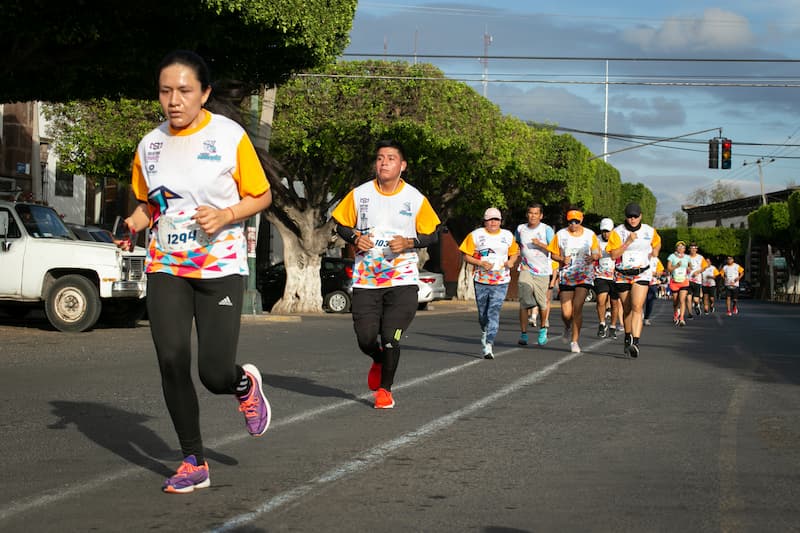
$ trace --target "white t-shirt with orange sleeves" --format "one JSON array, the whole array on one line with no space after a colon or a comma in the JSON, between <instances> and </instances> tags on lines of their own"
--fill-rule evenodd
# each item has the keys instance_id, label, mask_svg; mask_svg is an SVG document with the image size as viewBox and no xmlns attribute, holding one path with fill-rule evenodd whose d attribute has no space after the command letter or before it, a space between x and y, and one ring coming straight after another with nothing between
<instances>
[{"instance_id":1,"label":"white t-shirt with orange sleeves","mask_svg":"<svg viewBox=\"0 0 800 533\"><path fill-rule=\"evenodd\" d=\"M730 265L726 264L722 267L722 273L724 278L724 282L725 286L730 287L739 287L739 277L743 274L744 270L741 266L734 262L734 263Z\"/></svg>"},{"instance_id":2,"label":"white t-shirt with orange sleeves","mask_svg":"<svg viewBox=\"0 0 800 533\"><path fill-rule=\"evenodd\" d=\"M491 262L493 266L490 270L475 266L473 278L476 283L497 285L510 283L511 277L510 270L505 264L510 256L519 254L519 247L512 233L502 228L493 234L482 227L474 230L463 240L459 248L464 253L484 261Z\"/></svg>"},{"instance_id":3,"label":"white t-shirt with orange sleeves","mask_svg":"<svg viewBox=\"0 0 800 533\"><path fill-rule=\"evenodd\" d=\"M622 255L616 259L616 268L623 269L632 269L650 267L650 260L653 249L661 246L661 238L655 229L647 224L643 224L634 232L630 231L623 223L613 229L606 247L608 251L616 250L624 245L631 233L635 233L637 237L624 251ZM638 281L651 281L653 274L651 267L636 275L626 275L616 272L616 281L623 283L634 283Z\"/></svg>"},{"instance_id":4,"label":"white t-shirt with orange sleeves","mask_svg":"<svg viewBox=\"0 0 800 533\"><path fill-rule=\"evenodd\" d=\"M578 235L574 235L565 228L558 231L547 248L551 253L564 257L571 257L571 263L559 270L559 284L569 286L576 286L584 284L592 285L595 277L594 260L591 256L593 250L599 251L599 243L595 233L587 228L582 227L582 232Z\"/></svg>"},{"instance_id":5,"label":"white t-shirt with orange sleeves","mask_svg":"<svg viewBox=\"0 0 800 533\"><path fill-rule=\"evenodd\" d=\"M702 284L702 272L709 264L703 256L699 254L695 254L694 256L689 255L689 265L688 269L689 275L689 280L691 283ZM694 275L691 273L696 271L699 271Z\"/></svg>"},{"instance_id":6,"label":"white t-shirt with orange sleeves","mask_svg":"<svg viewBox=\"0 0 800 533\"><path fill-rule=\"evenodd\" d=\"M359 288L381 288L417 284L419 276L418 265L418 255L414 249L397 254L392 253L388 244L396 234L408 238L414 238L419 234L433 234L441 222L426 197L414 187L402 180L392 194L386 194L379 190L376 180L371 180L351 190L333 211L332 217L343 226L351 227L364 234L368 233L375 246L367 252L356 252L352 286Z\"/></svg>"},{"instance_id":7,"label":"white t-shirt with orange sleeves","mask_svg":"<svg viewBox=\"0 0 800 533\"><path fill-rule=\"evenodd\" d=\"M655 285L659 283L659 276L664 272L664 267L661 261L657 256L653 256L650 260L650 266L651 274L650 285Z\"/></svg>"},{"instance_id":8,"label":"white t-shirt with orange sleeves","mask_svg":"<svg viewBox=\"0 0 800 533\"><path fill-rule=\"evenodd\" d=\"M269 190L269 184L251 141L241 126L226 117L203 110L204 117L200 125L195 128L178 131L171 129L167 121L145 135L138 145L134 160L131 180L133 193L139 201L148 203L152 222L146 269L149 274L161 272L182 277L209 279L232 275L248 275L247 248L242 223L229 224L214 235L208 235L191 219L199 205L222 209L237 204L243 196L259 196Z\"/></svg>"},{"instance_id":9,"label":"white t-shirt with orange sleeves","mask_svg":"<svg viewBox=\"0 0 800 533\"><path fill-rule=\"evenodd\" d=\"M601 236L597 237L599 247L602 255L595 265L595 279L615 280L615 262L606 249L607 243Z\"/></svg>"},{"instance_id":10,"label":"white t-shirt with orange sleeves","mask_svg":"<svg viewBox=\"0 0 800 533\"><path fill-rule=\"evenodd\" d=\"M702 284L705 287L715 287L717 284L716 278L721 274L714 265L708 263L708 266L703 270L701 274Z\"/></svg>"}]
</instances>

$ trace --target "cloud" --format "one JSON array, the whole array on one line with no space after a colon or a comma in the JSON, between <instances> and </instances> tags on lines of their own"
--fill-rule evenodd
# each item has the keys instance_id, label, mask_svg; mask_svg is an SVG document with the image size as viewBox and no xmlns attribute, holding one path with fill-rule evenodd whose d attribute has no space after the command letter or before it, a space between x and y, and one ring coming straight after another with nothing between
<instances>
[{"instance_id":1,"label":"cloud","mask_svg":"<svg viewBox=\"0 0 800 533\"><path fill-rule=\"evenodd\" d=\"M666 19L660 27L656 28L641 26L625 30L622 35L623 40L640 48L645 52L658 53L692 52L703 51L729 52L732 48L738 50L752 46L756 40L745 17L719 8L710 8L705 10L701 19L672 17Z\"/></svg>"},{"instance_id":2,"label":"cloud","mask_svg":"<svg viewBox=\"0 0 800 533\"><path fill-rule=\"evenodd\" d=\"M629 114L630 121L633 126L652 128L659 128L677 126L683 126L686 122L686 113L680 101L661 97L654 97L647 102L647 107L640 111L634 111Z\"/></svg>"}]
</instances>

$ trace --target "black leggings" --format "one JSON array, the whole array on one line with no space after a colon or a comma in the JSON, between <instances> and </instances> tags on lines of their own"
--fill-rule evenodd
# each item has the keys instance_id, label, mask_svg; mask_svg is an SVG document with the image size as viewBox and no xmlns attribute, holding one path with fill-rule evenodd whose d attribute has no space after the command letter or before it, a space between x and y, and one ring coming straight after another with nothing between
<instances>
[{"instance_id":1,"label":"black leggings","mask_svg":"<svg viewBox=\"0 0 800 533\"><path fill-rule=\"evenodd\" d=\"M651 284L648 289L646 300L644 318L649 319L651 315L654 306L654 302L657 298L658 292L658 286Z\"/></svg>"},{"instance_id":2,"label":"black leggings","mask_svg":"<svg viewBox=\"0 0 800 533\"><path fill-rule=\"evenodd\" d=\"M399 359L402 334L409 326L415 316L418 303L418 285L405 285L404 286L370 289L354 288L352 298L352 314L357 341L360 349L377 363L382 364L381 388L391 390ZM381 339L378 343L379 334Z\"/></svg>"},{"instance_id":3,"label":"black leggings","mask_svg":"<svg viewBox=\"0 0 800 533\"><path fill-rule=\"evenodd\" d=\"M201 382L213 394L235 394L235 387L245 375L242 368L235 363L243 303L244 277L236 275L213 279L190 279L162 273L147 274L147 307L151 332L158 358L165 401L179 440L183 456L194 455L199 458L204 457L199 422L199 407L191 373L191 336L193 318L196 326L198 345L198 369Z\"/></svg>"}]
</instances>

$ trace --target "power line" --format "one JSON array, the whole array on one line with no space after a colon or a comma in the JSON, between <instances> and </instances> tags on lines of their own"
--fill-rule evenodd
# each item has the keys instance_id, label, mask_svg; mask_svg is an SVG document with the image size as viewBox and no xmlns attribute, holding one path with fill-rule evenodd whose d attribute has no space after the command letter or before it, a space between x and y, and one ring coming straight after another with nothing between
<instances>
[{"instance_id":1,"label":"power line","mask_svg":"<svg viewBox=\"0 0 800 533\"><path fill-rule=\"evenodd\" d=\"M419 81L458 81L468 83L488 83L563 85L600 85L678 87L735 87L758 88L800 88L800 77L798 83L755 83L689 82L672 81L668 82L626 81L608 81L602 80L594 81L572 80L532 79L527 80L507 79L490 79L484 80L477 76L473 77L461 77L457 78L449 77L417 76L369 75L359 75L306 73L296 74L297 77L316 78L366 79L408 81L412 80Z\"/></svg>"},{"instance_id":2,"label":"power line","mask_svg":"<svg viewBox=\"0 0 800 533\"><path fill-rule=\"evenodd\" d=\"M693 58L689 57L681 58L641 57L608 57L586 56L534 56L512 55L487 56L491 60L558 61L600 61L637 62L683 62L746 63L800 63L800 59L780 58ZM423 57L433 59L465 59L469 60L482 59L482 55L436 54L404 54L398 53L389 55L388 57L404 58ZM341 55L345 57L378 57L385 58L387 54L347 52Z\"/></svg>"}]
</instances>

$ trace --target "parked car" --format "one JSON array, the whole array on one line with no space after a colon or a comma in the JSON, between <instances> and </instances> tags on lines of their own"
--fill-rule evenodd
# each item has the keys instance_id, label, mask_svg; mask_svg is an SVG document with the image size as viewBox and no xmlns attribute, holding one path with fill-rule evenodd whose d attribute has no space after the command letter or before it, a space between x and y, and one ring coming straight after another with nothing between
<instances>
[{"instance_id":1,"label":"parked car","mask_svg":"<svg viewBox=\"0 0 800 533\"><path fill-rule=\"evenodd\" d=\"M350 311L353 259L323 257L320 270L321 288L323 299L323 309L329 312L344 313ZM262 301L262 310L269 311L283 296L286 283L286 271L284 262L280 262L273 265L268 265L257 271L256 280L256 288L260 292Z\"/></svg>"},{"instance_id":2,"label":"parked car","mask_svg":"<svg viewBox=\"0 0 800 533\"><path fill-rule=\"evenodd\" d=\"M750 282L744 280L740 280L738 291L738 298L742 299L746 299L753 298L754 291Z\"/></svg>"},{"instance_id":3,"label":"parked car","mask_svg":"<svg viewBox=\"0 0 800 533\"><path fill-rule=\"evenodd\" d=\"M51 325L62 332L81 332L92 328L100 318L101 312L122 323L133 326L145 311L146 277L144 272L145 250L138 248L131 252L125 252L112 245L77 240L53 208L35 203L0 201L0 306L19 306L42 307Z\"/></svg>"},{"instance_id":4,"label":"parked car","mask_svg":"<svg viewBox=\"0 0 800 533\"><path fill-rule=\"evenodd\" d=\"M429 302L446 298L446 291L443 274L426 271L422 270L419 274L418 310L423 310L427 308Z\"/></svg>"},{"instance_id":5,"label":"parked car","mask_svg":"<svg viewBox=\"0 0 800 533\"><path fill-rule=\"evenodd\" d=\"M66 225L79 240L94 242L103 242L113 244L114 240L113 234L109 230L94 226L88 226L71 223L66 223Z\"/></svg>"},{"instance_id":6,"label":"parked car","mask_svg":"<svg viewBox=\"0 0 800 533\"><path fill-rule=\"evenodd\" d=\"M352 289L353 259L323 257L320 270L321 286L323 297L323 309L328 312L339 313L350 312ZM269 265L257 271L256 287L261 295L263 311L270 311L277 301L283 297L286 281L286 272L284 263L280 262L273 265ZM440 284L444 288L442 275L423 271L418 282L418 309L425 309L430 301L438 298L437 293L444 297L444 291L437 288Z\"/></svg>"}]
</instances>

